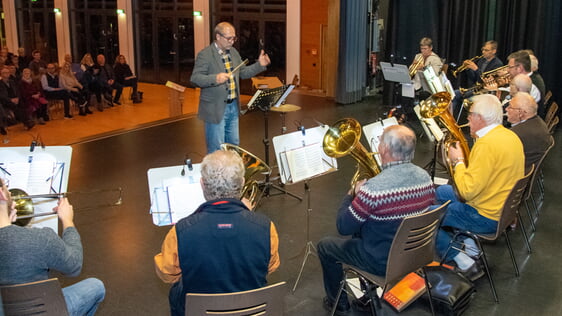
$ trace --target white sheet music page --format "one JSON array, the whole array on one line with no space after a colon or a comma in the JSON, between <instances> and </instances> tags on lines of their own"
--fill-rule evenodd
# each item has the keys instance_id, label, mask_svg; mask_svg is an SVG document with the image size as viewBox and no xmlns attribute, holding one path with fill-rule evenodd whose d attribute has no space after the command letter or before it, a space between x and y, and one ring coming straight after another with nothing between
<instances>
[{"instance_id":1,"label":"white sheet music page","mask_svg":"<svg viewBox=\"0 0 562 316\"><path fill-rule=\"evenodd\" d=\"M177 178L164 184L167 190L167 196L169 203L172 223L176 223L180 220L192 214L205 200L201 186L198 180L196 181L190 181L189 178Z\"/></svg>"},{"instance_id":2,"label":"white sheet music page","mask_svg":"<svg viewBox=\"0 0 562 316\"><path fill-rule=\"evenodd\" d=\"M286 152L287 161L292 179L293 182L297 182L323 172L322 161L322 148L318 143L316 143L294 149Z\"/></svg>"}]
</instances>

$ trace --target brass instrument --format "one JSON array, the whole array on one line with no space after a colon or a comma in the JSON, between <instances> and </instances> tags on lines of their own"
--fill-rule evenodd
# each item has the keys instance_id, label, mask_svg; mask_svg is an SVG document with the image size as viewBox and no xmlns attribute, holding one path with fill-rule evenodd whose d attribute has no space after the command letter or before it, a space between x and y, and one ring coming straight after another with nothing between
<instances>
[{"instance_id":1,"label":"brass instrument","mask_svg":"<svg viewBox=\"0 0 562 316\"><path fill-rule=\"evenodd\" d=\"M448 92L439 92L420 102L420 113L423 118L432 118L437 117L438 121L446 128L448 132L442 141L441 151L443 160L446 161L447 169L452 178L454 179L453 175L454 167L448 157L449 147L458 141L464 156L464 162L468 167L468 159L470 151L466 138L449 110L449 105L452 98Z\"/></svg>"},{"instance_id":2,"label":"brass instrument","mask_svg":"<svg viewBox=\"0 0 562 316\"><path fill-rule=\"evenodd\" d=\"M380 173L381 169L378 164L372 153L368 152L360 142L361 134L361 126L358 121L352 118L345 118L337 121L333 126L330 126L323 139L323 149L326 154L333 158L339 158L349 154L358 162L357 169L351 181L353 188L358 180L373 177Z\"/></svg>"},{"instance_id":3,"label":"brass instrument","mask_svg":"<svg viewBox=\"0 0 562 316\"><path fill-rule=\"evenodd\" d=\"M507 69L508 65L505 65L483 73L482 73L481 77L482 83L476 83L474 87L468 88L460 88L459 90L461 94L471 91L475 94L480 94L488 92L497 90L497 88L505 86L509 84L511 80L511 76Z\"/></svg>"},{"instance_id":4,"label":"brass instrument","mask_svg":"<svg viewBox=\"0 0 562 316\"><path fill-rule=\"evenodd\" d=\"M470 59L464 61L462 65L460 66L455 70L452 73L455 78L457 77L458 73L462 72L468 69L468 67L466 61L470 61L474 62L474 61L483 57L483 55L479 55L481 56L476 56Z\"/></svg>"},{"instance_id":5,"label":"brass instrument","mask_svg":"<svg viewBox=\"0 0 562 316\"><path fill-rule=\"evenodd\" d=\"M117 206L122 204L122 190L121 188L105 190L98 190L86 192L69 192L61 193L43 194L29 195L24 191L17 188L9 189L12 199L15 203L15 207L17 216L15 224L19 226L26 226L31 222L32 218L56 214L56 212L48 212L35 214L34 209L38 202L34 202L33 199L56 199L61 198L73 193L89 194L98 192L119 192L115 202L107 204L100 204L95 207ZM83 210L94 208L93 206L88 208L80 208Z\"/></svg>"},{"instance_id":6,"label":"brass instrument","mask_svg":"<svg viewBox=\"0 0 562 316\"><path fill-rule=\"evenodd\" d=\"M242 193L240 198L247 198L250 202L253 206L256 202L257 193L260 192L258 182L252 178L258 174L271 175L271 168L264 162L256 156L238 146L232 144L224 143L220 145L222 150L231 150L235 152L242 158L245 168L245 173L244 177L245 181Z\"/></svg>"},{"instance_id":7,"label":"brass instrument","mask_svg":"<svg viewBox=\"0 0 562 316\"><path fill-rule=\"evenodd\" d=\"M424 61L424 59L423 55L420 54L418 58L416 58L409 68L409 74L412 79L415 75L420 65L423 65Z\"/></svg>"}]
</instances>

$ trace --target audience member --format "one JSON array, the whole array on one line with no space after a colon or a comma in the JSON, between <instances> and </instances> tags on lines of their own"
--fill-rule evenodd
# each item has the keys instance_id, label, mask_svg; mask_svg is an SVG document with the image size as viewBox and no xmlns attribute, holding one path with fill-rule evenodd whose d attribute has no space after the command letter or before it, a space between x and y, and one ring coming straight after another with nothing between
<instances>
[{"instance_id":1,"label":"audience member","mask_svg":"<svg viewBox=\"0 0 562 316\"><path fill-rule=\"evenodd\" d=\"M32 72L34 77L40 78L44 74L46 73L47 65L47 63L41 59L41 53L39 50L35 50L31 53L33 58L29 63L28 67Z\"/></svg>"},{"instance_id":2,"label":"audience member","mask_svg":"<svg viewBox=\"0 0 562 316\"><path fill-rule=\"evenodd\" d=\"M79 115L84 116L87 114L93 114L88 108L88 103L85 96L82 84L77 80L73 73L71 69L71 64L66 61L61 69L59 74L61 86L64 89L69 93L70 97L79 107Z\"/></svg>"},{"instance_id":3,"label":"audience member","mask_svg":"<svg viewBox=\"0 0 562 316\"><path fill-rule=\"evenodd\" d=\"M32 128L35 124L25 106L21 100L19 93L19 89L17 84L15 80L10 77L10 70L8 66L3 66L0 70L0 102L4 108L7 113L11 112L15 115L15 119L23 124L28 130Z\"/></svg>"},{"instance_id":4,"label":"audience member","mask_svg":"<svg viewBox=\"0 0 562 316\"><path fill-rule=\"evenodd\" d=\"M59 75L57 73L56 65L50 62L47 66L47 73L43 74L41 78L41 84L46 96L50 100L62 100L64 104L64 116L66 119L70 119L74 117L70 113L70 94L63 88L61 84Z\"/></svg>"},{"instance_id":5,"label":"audience member","mask_svg":"<svg viewBox=\"0 0 562 316\"><path fill-rule=\"evenodd\" d=\"M137 89L137 77L132 73L131 69L127 63L124 55L119 55L116 59L114 66L115 81L121 86L121 89L116 90L115 98L114 102L120 98L122 91L122 87L131 87L133 89L131 98L133 101L133 103L142 103Z\"/></svg>"},{"instance_id":6,"label":"audience member","mask_svg":"<svg viewBox=\"0 0 562 316\"><path fill-rule=\"evenodd\" d=\"M49 117L47 113L47 106L48 102L42 90L40 82L32 78L32 74L30 68L25 68L22 73L22 78L20 82L20 93L22 100L22 102L26 105L26 109L28 112L29 117L36 117L37 121L40 125L44 125L46 121L49 121Z\"/></svg>"}]
</instances>

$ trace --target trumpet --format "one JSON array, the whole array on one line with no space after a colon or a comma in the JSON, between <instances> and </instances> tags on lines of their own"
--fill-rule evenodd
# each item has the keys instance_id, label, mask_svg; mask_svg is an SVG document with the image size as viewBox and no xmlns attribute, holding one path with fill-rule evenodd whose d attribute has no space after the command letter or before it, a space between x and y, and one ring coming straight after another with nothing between
<instances>
[{"instance_id":1,"label":"trumpet","mask_svg":"<svg viewBox=\"0 0 562 316\"><path fill-rule=\"evenodd\" d=\"M460 66L455 70L452 73L455 78L457 77L458 73L462 72L468 69L467 63L465 62L470 61L474 62L474 61L483 57L483 55L479 55L481 56L476 56L470 59L464 61L462 65Z\"/></svg>"},{"instance_id":2,"label":"trumpet","mask_svg":"<svg viewBox=\"0 0 562 316\"><path fill-rule=\"evenodd\" d=\"M115 202L104 204L95 205L95 208L111 206L117 206L122 204L122 190L120 187L116 189L105 189L86 192L70 192L46 194L29 195L23 190L17 188L9 189L12 199L15 203L15 207L17 215L15 224L19 226L26 226L31 222L32 218L46 216L56 214L54 211L50 212L38 213L34 212L35 207L33 207L39 203L32 200L35 199L57 199L66 197L70 194L79 193L88 193L115 192L119 193ZM94 206L80 209L81 211L94 208Z\"/></svg>"},{"instance_id":3,"label":"trumpet","mask_svg":"<svg viewBox=\"0 0 562 316\"><path fill-rule=\"evenodd\" d=\"M420 65L421 65L424 63L424 59L423 55L420 54L409 67L409 74L412 79L415 75Z\"/></svg>"}]
</instances>

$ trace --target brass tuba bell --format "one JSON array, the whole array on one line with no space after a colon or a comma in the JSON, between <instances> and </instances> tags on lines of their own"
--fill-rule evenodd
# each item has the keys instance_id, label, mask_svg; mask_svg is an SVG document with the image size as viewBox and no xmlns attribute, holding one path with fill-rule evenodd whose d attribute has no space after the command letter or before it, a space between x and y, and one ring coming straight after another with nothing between
<instances>
[{"instance_id":1,"label":"brass tuba bell","mask_svg":"<svg viewBox=\"0 0 562 316\"><path fill-rule=\"evenodd\" d=\"M361 179L365 179L373 177L382 172L377 162L372 153L368 152L360 142L361 134L361 126L358 121L352 118L345 118L338 121L332 126L330 126L323 139L323 149L326 154L333 158L339 158L349 154L358 162L357 169L351 181L352 188L356 182Z\"/></svg>"},{"instance_id":2,"label":"brass tuba bell","mask_svg":"<svg viewBox=\"0 0 562 316\"><path fill-rule=\"evenodd\" d=\"M244 177L245 181L241 196L241 198L247 198L250 202L252 206L257 202L256 200L257 194L260 190L257 181L253 178L259 174L266 175L271 175L271 168L264 162L256 156L238 146L232 144L224 143L220 145L222 150L231 150L236 152L242 159L244 164L245 170L245 175Z\"/></svg>"},{"instance_id":3,"label":"brass tuba bell","mask_svg":"<svg viewBox=\"0 0 562 316\"><path fill-rule=\"evenodd\" d=\"M470 151L466 138L449 110L449 105L451 101L451 95L447 92L439 92L432 95L428 98L420 102L420 113L423 118L432 118L436 117L441 124L446 128L448 132L442 141L442 158L446 163L448 171L452 178L454 175L454 167L448 157L449 146L458 141L464 156L464 162L468 167L468 159Z\"/></svg>"}]
</instances>

